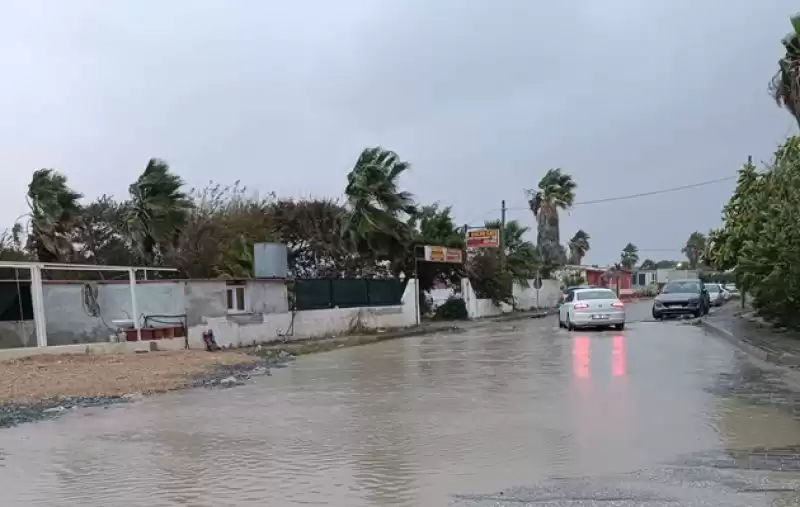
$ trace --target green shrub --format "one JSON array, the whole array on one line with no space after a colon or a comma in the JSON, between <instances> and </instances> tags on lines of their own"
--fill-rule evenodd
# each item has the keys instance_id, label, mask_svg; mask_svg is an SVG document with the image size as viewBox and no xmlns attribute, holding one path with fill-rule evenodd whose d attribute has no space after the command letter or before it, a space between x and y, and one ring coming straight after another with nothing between
<instances>
[{"instance_id":1,"label":"green shrub","mask_svg":"<svg viewBox=\"0 0 800 507\"><path fill-rule=\"evenodd\" d=\"M447 301L437 308L435 314L435 318L441 320L463 320L468 319L468 314L465 302L462 298L456 297L450 297Z\"/></svg>"}]
</instances>

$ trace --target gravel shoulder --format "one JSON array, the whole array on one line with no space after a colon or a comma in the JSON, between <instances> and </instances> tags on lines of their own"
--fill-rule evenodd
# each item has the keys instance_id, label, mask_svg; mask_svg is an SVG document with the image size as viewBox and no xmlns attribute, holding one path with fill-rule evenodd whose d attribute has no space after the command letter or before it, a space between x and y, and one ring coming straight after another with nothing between
<instances>
[{"instance_id":1,"label":"gravel shoulder","mask_svg":"<svg viewBox=\"0 0 800 507\"><path fill-rule=\"evenodd\" d=\"M241 352L180 351L176 352L151 352L143 354L76 355L42 355L0 363L0 428L38 420L55 418L72 409L91 406L105 406L115 403L132 401L142 396L190 387L207 386L219 386L228 387L240 383L254 372L268 373L266 359Z\"/></svg>"},{"instance_id":2,"label":"gravel shoulder","mask_svg":"<svg viewBox=\"0 0 800 507\"><path fill-rule=\"evenodd\" d=\"M450 324L439 323L431 326L364 335L351 335L318 339L301 340L246 349L221 351L210 353L203 350L152 352L139 354L67 355L42 355L0 362L0 428L14 426L22 423L55 418L73 409L134 401L144 396L192 387L227 388L242 384L253 376L270 375L270 369L284 367L297 356L374 343L386 340L435 332L451 332L463 330Z\"/></svg>"}]
</instances>

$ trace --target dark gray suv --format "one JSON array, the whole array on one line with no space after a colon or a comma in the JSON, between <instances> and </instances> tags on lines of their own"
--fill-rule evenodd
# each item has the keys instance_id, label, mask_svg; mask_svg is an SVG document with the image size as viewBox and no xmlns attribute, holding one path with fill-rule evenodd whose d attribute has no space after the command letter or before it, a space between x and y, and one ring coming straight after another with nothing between
<instances>
[{"instance_id":1,"label":"dark gray suv","mask_svg":"<svg viewBox=\"0 0 800 507\"><path fill-rule=\"evenodd\" d=\"M653 317L658 320L668 316L691 315L698 317L708 314L710 306L709 294L701 280L681 280L668 282L662 289L654 300L652 311Z\"/></svg>"}]
</instances>

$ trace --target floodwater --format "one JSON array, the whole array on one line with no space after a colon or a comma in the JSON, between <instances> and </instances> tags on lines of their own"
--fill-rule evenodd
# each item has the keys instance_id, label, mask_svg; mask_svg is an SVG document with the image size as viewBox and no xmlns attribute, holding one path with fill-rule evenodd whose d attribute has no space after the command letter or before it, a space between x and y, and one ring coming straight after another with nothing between
<instances>
[{"instance_id":1,"label":"floodwater","mask_svg":"<svg viewBox=\"0 0 800 507\"><path fill-rule=\"evenodd\" d=\"M409 338L300 358L292 366L230 390L194 390L149 398L134 404L83 410L57 420L0 431L0 489L3 506L199 506L391 506L608 505L698 505L713 499L712 505L795 505L800 454L800 427L781 377L750 363L730 346L695 327L676 323L632 322L624 332L569 332L557 329L554 318L480 325L464 333ZM647 315L647 306L629 309L629 318Z\"/></svg>"}]
</instances>

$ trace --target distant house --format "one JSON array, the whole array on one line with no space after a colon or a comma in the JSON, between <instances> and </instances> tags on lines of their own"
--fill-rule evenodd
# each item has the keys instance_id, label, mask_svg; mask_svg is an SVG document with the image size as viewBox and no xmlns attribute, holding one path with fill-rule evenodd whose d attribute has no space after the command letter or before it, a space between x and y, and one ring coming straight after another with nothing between
<instances>
[{"instance_id":1,"label":"distant house","mask_svg":"<svg viewBox=\"0 0 800 507\"><path fill-rule=\"evenodd\" d=\"M602 287L607 287L613 290L619 288L620 294L624 293L631 292L632 286L632 271L624 269L613 271L611 266L602 267L596 266L569 265L564 267L564 272L579 275L584 279L586 284Z\"/></svg>"},{"instance_id":2,"label":"distant house","mask_svg":"<svg viewBox=\"0 0 800 507\"><path fill-rule=\"evenodd\" d=\"M666 268L664 269L642 270L638 270L633 273L633 286L639 288L655 285L661 286L666 283L673 280L691 279L695 279L699 276L697 270L681 270Z\"/></svg>"}]
</instances>

